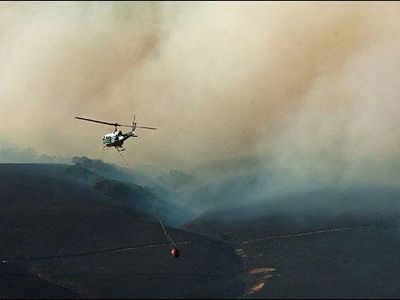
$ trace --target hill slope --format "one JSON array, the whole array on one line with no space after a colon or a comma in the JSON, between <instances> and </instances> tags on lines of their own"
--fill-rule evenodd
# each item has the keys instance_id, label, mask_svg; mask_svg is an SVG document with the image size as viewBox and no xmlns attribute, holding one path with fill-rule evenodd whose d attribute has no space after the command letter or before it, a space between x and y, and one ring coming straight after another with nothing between
<instances>
[{"instance_id":1,"label":"hill slope","mask_svg":"<svg viewBox=\"0 0 400 300\"><path fill-rule=\"evenodd\" d=\"M78 176L70 176L67 171L68 166L56 165L2 164L0 168L0 204L2 208L0 212L0 261L0 298L7 298L65 298L139 298L230 297L240 295L243 285L236 279L240 268L239 261L231 248L224 243L181 230L169 229L179 244L183 255L178 259L171 257L163 234L158 224L147 221L143 217L143 212L134 208L141 203L135 203L130 207L117 202L98 191Z\"/></svg>"},{"instance_id":2,"label":"hill slope","mask_svg":"<svg viewBox=\"0 0 400 300\"><path fill-rule=\"evenodd\" d=\"M398 298L400 294L400 282L397 275L400 271L400 256L398 252L400 245L400 190L391 188L371 186L367 187L359 186L315 191L311 193L233 207L223 207L203 215L182 226L187 230L224 239L236 247L237 254L241 256L244 270L241 277L247 284L244 298Z\"/></svg>"}]
</instances>

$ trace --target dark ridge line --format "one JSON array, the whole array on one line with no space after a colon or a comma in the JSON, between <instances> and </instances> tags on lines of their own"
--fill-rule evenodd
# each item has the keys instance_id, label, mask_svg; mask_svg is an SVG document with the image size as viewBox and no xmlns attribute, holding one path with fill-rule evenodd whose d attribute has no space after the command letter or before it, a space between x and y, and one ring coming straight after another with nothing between
<instances>
[{"instance_id":1,"label":"dark ridge line","mask_svg":"<svg viewBox=\"0 0 400 300\"><path fill-rule=\"evenodd\" d=\"M237 277L233 275L219 274L197 274L185 273L163 272L151 272L147 273L129 273L129 276L164 276L168 275L169 276L174 275L172 276L189 277L206 277L227 278L235 278ZM31 274L22 274L14 273L0 272L0 276L6 276L23 277L35 279L41 279L40 277L36 277ZM79 273L63 273L63 275L69 276L76 275L82 275ZM95 273L91 272L90 275L101 275L103 276L108 274L100 273ZM51 282L53 281L48 281Z\"/></svg>"},{"instance_id":2,"label":"dark ridge line","mask_svg":"<svg viewBox=\"0 0 400 300\"><path fill-rule=\"evenodd\" d=\"M9 262L26 261L35 261L53 259L57 259L73 257L81 257L95 255L100 254L104 254L116 252L121 252L139 249L144 248L156 248L170 245L167 243L162 243L160 244L152 244L138 245L122 247L105 249L96 251L89 251L80 253L72 254L52 255L46 256L32 257L22 258L8 259L4 259L0 262L4 264ZM209 243L216 242L211 240L199 240L197 241L182 241L176 242L176 244L183 245L199 242Z\"/></svg>"},{"instance_id":3,"label":"dark ridge line","mask_svg":"<svg viewBox=\"0 0 400 300\"><path fill-rule=\"evenodd\" d=\"M289 234L273 236L268 236L263 238L259 238L251 240L243 241L239 241L239 243L246 244L267 240L271 240L282 239L292 238L308 236L333 232L337 232L356 229L360 228L373 227L371 226L383 225L381 224L366 224L362 225L352 226L342 227L330 228L321 230L306 232L302 232Z\"/></svg>"},{"instance_id":4,"label":"dark ridge line","mask_svg":"<svg viewBox=\"0 0 400 300\"><path fill-rule=\"evenodd\" d=\"M0 277L2 276L6 276L23 277L27 278L38 279L31 274L29 273L23 274L9 272L11 273L9 273L2 271L0 273Z\"/></svg>"}]
</instances>

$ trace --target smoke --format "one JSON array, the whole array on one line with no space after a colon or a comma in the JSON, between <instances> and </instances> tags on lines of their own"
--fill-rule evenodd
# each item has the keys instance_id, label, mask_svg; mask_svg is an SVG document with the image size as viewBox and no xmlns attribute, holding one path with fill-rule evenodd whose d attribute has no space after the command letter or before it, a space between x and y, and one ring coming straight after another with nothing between
<instances>
[{"instance_id":1,"label":"smoke","mask_svg":"<svg viewBox=\"0 0 400 300\"><path fill-rule=\"evenodd\" d=\"M379 181L386 184L398 184L399 111L398 96L400 92L400 5L396 3L208 3L4 3L0 4L0 96L2 125L0 135L24 147L31 147L50 155L72 156L87 155L116 163L118 158L114 152L100 152L100 138L109 128L73 120L75 115L128 123L135 113L140 124L160 127L158 132L137 131L141 138L127 141L126 157L131 165L145 164L191 170L201 162L254 155L265 168L277 175L272 179L262 171L258 176L269 178L278 191L331 183Z\"/></svg>"}]
</instances>

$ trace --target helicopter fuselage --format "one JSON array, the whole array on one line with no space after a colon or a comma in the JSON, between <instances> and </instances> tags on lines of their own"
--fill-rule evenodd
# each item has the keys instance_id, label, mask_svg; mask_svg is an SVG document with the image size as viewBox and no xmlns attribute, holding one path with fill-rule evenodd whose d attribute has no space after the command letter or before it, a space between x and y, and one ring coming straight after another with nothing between
<instances>
[{"instance_id":1,"label":"helicopter fuselage","mask_svg":"<svg viewBox=\"0 0 400 300\"><path fill-rule=\"evenodd\" d=\"M124 141L131 137L137 137L133 131L125 133L122 133L122 131L115 131L115 132L107 134L104 135L102 140L103 142L103 146L106 147L114 147L119 148L123 146Z\"/></svg>"}]
</instances>

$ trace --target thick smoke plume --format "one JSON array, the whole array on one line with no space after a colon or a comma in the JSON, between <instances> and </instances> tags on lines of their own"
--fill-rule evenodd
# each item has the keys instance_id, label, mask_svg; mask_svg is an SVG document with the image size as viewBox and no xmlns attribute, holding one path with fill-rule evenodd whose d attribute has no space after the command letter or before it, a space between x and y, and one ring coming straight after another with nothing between
<instances>
[{"instance_id":1,"label":"thick smoke plume","mask_svg":"<svg viewBox=\"0 0 400 300\"><path fill-rule=\"evenodd\" d=\"M0 133L3 138L49 155L62 156L88 155L116 163L118 158L114 152L100 152L100 135L112 129L74 120L76 115L127 123L136 115L140 123L160 127L158 132L137 131L141 138L128 142L127 159L132 166L143 164L190 170L201 162L254 155L263 166L275 174L275 184L285 191L290 185L301 187L329 183L378 181L385 184L397 184L399 178L400 72L400 5L395 3L171 3L11 3L0 3L0 118L2 122Z\"/></svg>"}]
</instances>

